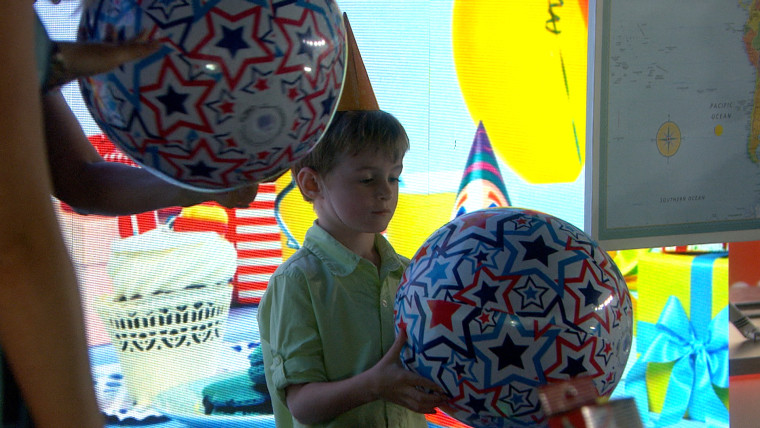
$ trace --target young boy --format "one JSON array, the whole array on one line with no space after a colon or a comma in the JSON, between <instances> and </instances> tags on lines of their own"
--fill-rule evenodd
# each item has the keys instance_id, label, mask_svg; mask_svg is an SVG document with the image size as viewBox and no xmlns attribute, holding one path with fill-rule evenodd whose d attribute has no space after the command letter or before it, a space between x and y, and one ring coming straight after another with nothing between
<instances>
[{"instance_id":1,"label":"young boy","mask_svg":"<svg viewBox=\"0 0 760 428\"><path fill-rule=\"evenodd\" d=\"M389 113L377 111L338 111L325 134L312 152L293 166L292 171L304 199L313 204L317 219L307 233L302 247L274 273L259 306L258 317L267 383L273 402L277 426L364 427L427 427L424 413L431 413L444 401L442 389L432 382L400 367L399 354L405 340L404 334L394 340L394 297L408 260L399 256L380 233L386 229L396 209L403 158L409 146L407 136L401 124Z\"/></svg>"}]
</instances>

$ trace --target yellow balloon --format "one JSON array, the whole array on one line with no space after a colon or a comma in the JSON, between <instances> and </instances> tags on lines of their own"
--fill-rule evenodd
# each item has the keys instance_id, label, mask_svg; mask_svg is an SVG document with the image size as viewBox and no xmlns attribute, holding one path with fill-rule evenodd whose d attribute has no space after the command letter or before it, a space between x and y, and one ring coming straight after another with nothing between
<instances>
[{"instance_id":1,"label":"yellow balloon","mask_svg":"<svg viewBox=\"0 0 760 428\"><path fill-rule=\"evenodd\" d=\"M550 183L574 181L580 173L585 157L586 80L587 48L586 0L568 0L528 1L520 0L455 0L453 11L453 54L461 91L474 122L482 120L494 149L511 169L529 183Z\"/></svg>"},{"instance_id":2,"label":"yellow balloon","mask_svg":"<svg viewBox=\"0 0 760 428\"><path fill-rule=\"evenodd\" d=\"M276 201L276 214L281 222L281 241L283 254L282 255L283 260L287 260L302 245L306 232L316 219L316 215L314 211L311 203L305 201L292 179L291 173L287 172L275 181L278 201Z\"/></svg>"}]
</instances>

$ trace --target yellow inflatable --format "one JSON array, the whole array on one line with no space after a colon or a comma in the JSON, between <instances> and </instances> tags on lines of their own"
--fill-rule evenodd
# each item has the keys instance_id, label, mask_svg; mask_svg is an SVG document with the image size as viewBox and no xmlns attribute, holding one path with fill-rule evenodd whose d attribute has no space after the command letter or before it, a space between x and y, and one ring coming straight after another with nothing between
<instances>
[{"instance_id":1,"label":"yellow inflatable","mask_svg":"<svg viewBox=\"0 0 760 428\"><path fill-rule=\"evenodd\" d=\"M411 258L430 235L450 220L450 213L456 197L454 192L420 194L400 193L396 212L386 231L386 236L397 252L407 257ZM281 239L283 251L283 261L291 256L302 243L307 230L313 223L316 218L312 205L304 201L298 189L294 185L289 173L279 178L276 182L277 195L276 208L276 216L281 224Z\"/></svg>"},{"instance_id":2,"label":"yellow inflatable","mask_svg":"<svg viewBox=\"0 0 760 428\"><path fill-rule=\"evenodd\" d=\"M551 0L547 2L516 0L454 0L452 25L453 53L460 88L474 122L483 121L494 149L511 169L529 183L550 183L575 181L583 167L585 156L586 77L587 57L587 0Z\"/></svg>"}]
</instances>

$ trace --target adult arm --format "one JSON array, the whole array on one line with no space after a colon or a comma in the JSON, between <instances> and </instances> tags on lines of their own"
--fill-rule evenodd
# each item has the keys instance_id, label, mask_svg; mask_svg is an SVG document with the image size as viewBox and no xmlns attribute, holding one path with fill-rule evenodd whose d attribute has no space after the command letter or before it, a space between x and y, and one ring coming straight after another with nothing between
<instances>
[{"instance_id":1,"label":"adult arm","mask_svg":"<svg viewBox=\"0 0 760 428\"><path fill-rule=\"evenodd\" d=\"M0 1L0 56L6 60L0 70L0 153L0 279L0 344L21 389L37 427L103 427L103 420L98 409L91 378L80 299L74 270L62 240L50 198L51 186L45 151L41 109L34 54L34 13L32 2L20 0Z\"/></svg>"},{"instance_id":2,"label":"adult arm","mask_svg":"<svg viewBox=\"0 0 760 428\"><path fill-rule=\"evenodd\" d=\"M206 201L215 201L228 208L247 207L256 195L258 186L254 184L230 191L214 193L193 191L170 183L144 169L114 162L107 162L100 156L84 134L76 118L60 92L54 89L43 97L43 109L48 157L51 168L55 196L83 214L124 215L148 211L171 206L190 206Z\"/></svg>"}]
</instances>

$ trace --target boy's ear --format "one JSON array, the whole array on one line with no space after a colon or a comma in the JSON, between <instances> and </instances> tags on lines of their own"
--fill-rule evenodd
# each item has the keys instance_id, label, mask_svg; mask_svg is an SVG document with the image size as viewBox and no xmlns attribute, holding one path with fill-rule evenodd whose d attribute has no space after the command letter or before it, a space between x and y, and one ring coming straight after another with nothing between
<instances>
[{"instance_id":1,"label":"boy's ear","mask_svg":"<svg viewBox=\"0 0 760 428\"><path fill-rule=\"evenodd\" d=\"M300 169L296 177L296 182L301 192L306 199L312 201L318 197L320 193L320 187L318 174L313 168L305 167Z\"/></svg>"}]
</instances>

